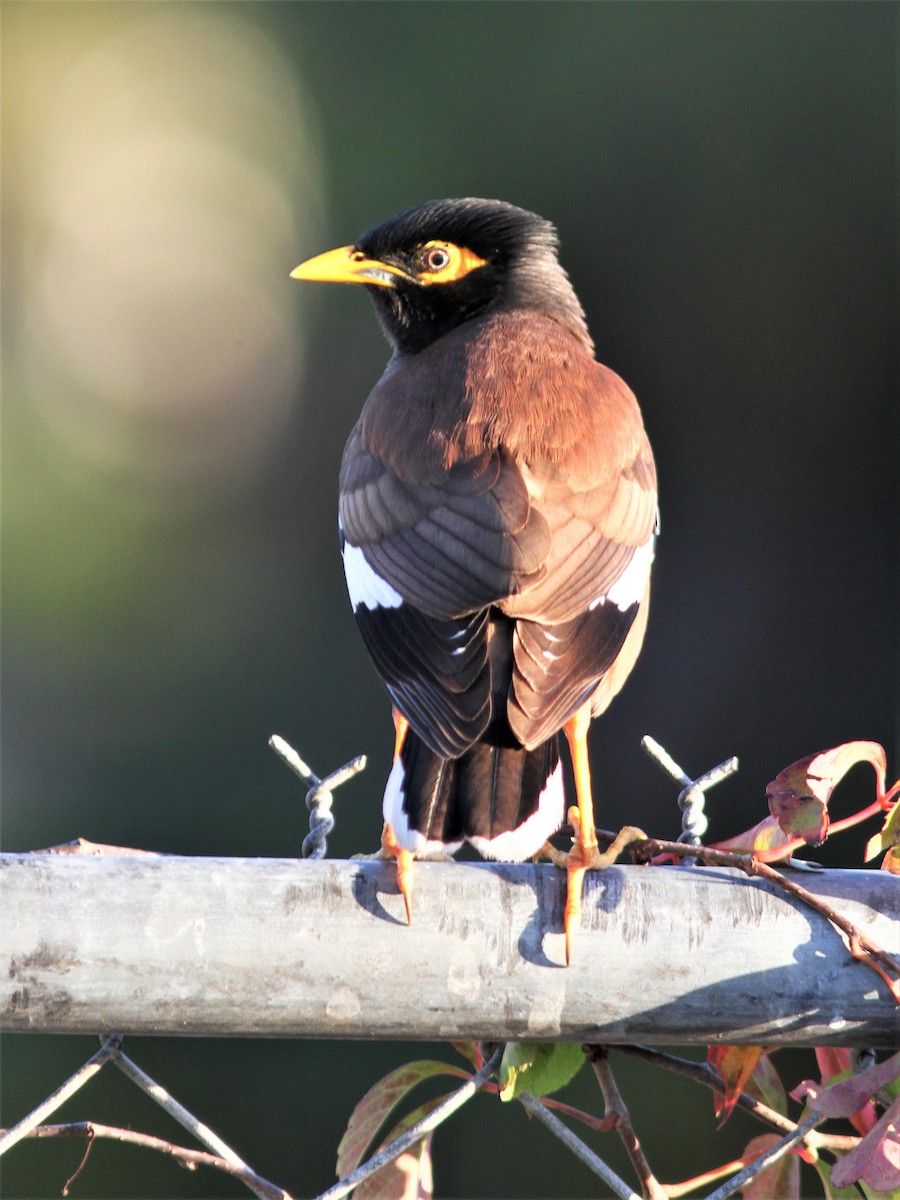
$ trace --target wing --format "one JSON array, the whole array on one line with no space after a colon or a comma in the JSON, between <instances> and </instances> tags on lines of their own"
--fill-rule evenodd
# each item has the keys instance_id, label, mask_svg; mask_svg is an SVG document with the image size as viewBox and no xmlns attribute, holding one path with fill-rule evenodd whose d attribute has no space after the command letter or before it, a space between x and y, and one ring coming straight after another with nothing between
<instances>
[{"instance_id":1,"label":"wing","mask_svg":"<svg viewBox=\"0 0 900 1200\"><path fill-rule=\"evenodd\" d=\"M346 447L342 468L340 509L348 587L367 646L400 709L431 748L448 757L458 755L484 731L497 695L507 695L510 722L519 740L530 746L549 736L590 696L615 661L634 622L649 573L656 506L655 469L636 401L617 375L597 363L552 322L507 316L490 324L487 350L476 324L461 352L451 336L388 371L372 395ZM511 657L505 660L508 679L493 679L483 615L493 606L516 623ZM443 363L421 361L441 349Z\"/></svg>"},{"instance_id":2,"label":"wing","mask_svg":"<svg viewBox=\"0 0 900 1200\"><path fill-rule=\"evenodd\" d=\"M492 669L489 662L488 615L492 605L543 577L551 537L545 520L532 506L522 476L509 457L499 451L455 464L439 484L399 479L388 466L366 450L358 427L345 450L340 508L345 572L355 615L370 654L395 703L432 750L446 758L460 755L483 733L491 717Z\"/></svg>"},{"instance_id":3,"label":"wing","mask_svg":"<svg viewBox=\"0 0 900 1200\"><path fill-rule=\"evenodd\" d=\"M346 541L360 549L370 568L408 602L433 617L444 620L477 611L534 585L544 576L551 535L544 517L532 504L520 470L507 453L497 449L454 464L437 483L401 477L365 445L362 427L357 426L346 447L341 476L340 518Z\"/></svg>"}]
</instances>

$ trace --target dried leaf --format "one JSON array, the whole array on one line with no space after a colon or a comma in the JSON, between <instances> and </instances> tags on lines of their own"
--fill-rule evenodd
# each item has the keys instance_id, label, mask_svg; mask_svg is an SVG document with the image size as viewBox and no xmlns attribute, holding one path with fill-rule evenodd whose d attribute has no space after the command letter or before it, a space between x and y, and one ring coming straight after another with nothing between
<instances>
[{"instance_id":1,"label":"dried leaf","mask_svg":"<svg viewBox=\"0 0 900 1200\"><path fill-rule=\"evenodd\" d=\"M847 1186L859 1180L863 1181L878 1192L889 1193L900 1187L900 1099L896 1099L862 1141L832 1168L831 1180L838 1187Z\"/></svg>"},{"instance_id":2,"label":"dried leaf","mask_svg":"<svg viewBox=\"0 0 900 1200\"><path fill-rule=\"evenodd\" d=\"M879 795L883 793L886 766L885 753L880 744L867 741L853 741L801 759L784 769L766 788L770 812L787 835L803 838L809 845L820 845L827 836L829 825L828 805L833 789L851 767L861 762L869 762L876 771Z\"/></svg>"},{"instance_id":3,"label":"dried leaf","mask_svg":"<svg viewBox=\"0 0 900 1200\"><path fill-rule=\"evenodd\" d=\"M900 1072L900 1051L886 1060L866 1070L825 1088L811 1080L804 1081L790 1094L798 1101L805 1099L807 1105L828 1117L848 1117L860 1110L875 1093L895 1080Z\"/></svg>"},{"instance_id":4,"label":"dried leaf","mask_svg":"<svg viewBox=\"0 0 900 1200\"><path fill-rule=\"evenodd\" d=\"M355 1170L362 1160L369 1146L394 1107L418 1084L427 1078L447 1074L465 1079L469 1077L467 1072L440 1061L422 1060L403 1065L391 1072L374 1085L355 1106L338 1148L336 1170L338 1179Z\"/></svg>"},{"instance_id":5,"label":"dried leaf","mask_svg":"<svg viewBox=\"0 0 900 1200\"><path fill-rule=\"evenodd\" d=\"M559 1090L571 1080L583 1064L584 1055L579 1044L569 1043L507 1043L498 1073L501 1100L509 1101L526 1091L538 1098Z\"/></svg>"},{"instance_id":6,"label":"dried leaf","mask_svg":"<svg viewBox=\"0 0 900 1200\"><path fill-rule=\"evenodd\" d=\"M761 1046L710 1045L707 1051L707 1062L722 1078L725 1085L725 1093L724 1097L719 1092L714 1093L716 1116L720 1118L720 1127L728 1120L741 1093L756 1069L765 1051Z\"/></svg>"},{"instance_id":7,"label":"dried leaf","mask_svg":"<svg viewBox=\"0 0 900 1200\"><path fill-rule=\"evenodd\" d=\"M800 1164L798 1158L789 1152L765 1169L741 1190L741 1196L746 1200L800 1200ZM777 1134L763 1134L751 1140L744 1150L742 1158L751 1161L761 1156L781 1140Z\"/></svg>"}]
</instances>

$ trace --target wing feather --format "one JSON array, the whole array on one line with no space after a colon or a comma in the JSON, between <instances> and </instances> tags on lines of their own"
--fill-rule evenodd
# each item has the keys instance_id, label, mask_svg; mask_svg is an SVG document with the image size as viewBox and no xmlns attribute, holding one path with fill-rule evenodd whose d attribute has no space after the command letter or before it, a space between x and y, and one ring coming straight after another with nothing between
<instances>
[{"instance_id":1,"label":"wing feather","mask_svg":"<svg viewBox=\"0 0 900 1200\"><path fill-rule=\"evenodd\" d=\"M600 691L625 643L638 647L645 614L636 620L649 575L656 514L656 474L637 404L627 387L554 322L532 314L506 314L467 323L409 359L393 360L348 440L342 465L340 511L344 536L402 603L374 610L361 605L355 610L369 650L394 699L427 744L446 758L458 755L482 735L505 698L510 726L522 745L533 746L555 733L579 705ZM499 612L515 626L511 655L497 660L487 643L488 617ZM628 673L616 667L616 691Z\"/></svg>"}]
</instances>

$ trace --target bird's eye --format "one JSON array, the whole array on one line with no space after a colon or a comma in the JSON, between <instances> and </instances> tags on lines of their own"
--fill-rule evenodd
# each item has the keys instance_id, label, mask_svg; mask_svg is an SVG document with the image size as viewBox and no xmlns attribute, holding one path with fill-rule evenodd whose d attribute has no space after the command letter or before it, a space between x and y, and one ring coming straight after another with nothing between
<instances>
[{"instance_id":1,"label":"bird's eye","mask_svg":"<svg viewBox=\"0 0 900 1200\"><path fill-rule=\"evenodd\" d=\"M426 250L424 257L424 266L430 271L438 272L444 269L450 264L451 258L449 250L445 246L435 245Z\"/></svg>"},{"instance_id":2,"label":"bird's eye","mask_svg":"<svg viewBox=\"0 0 900 1200\"><path fill-rule=\"evenodd\" d=\"M449 242L439 241L430 241L422 247L417 257L419 281L424 284L448 283L457 281L476 268L486 266L486 261L467 249Z\"/></svg>"}]
</instances>

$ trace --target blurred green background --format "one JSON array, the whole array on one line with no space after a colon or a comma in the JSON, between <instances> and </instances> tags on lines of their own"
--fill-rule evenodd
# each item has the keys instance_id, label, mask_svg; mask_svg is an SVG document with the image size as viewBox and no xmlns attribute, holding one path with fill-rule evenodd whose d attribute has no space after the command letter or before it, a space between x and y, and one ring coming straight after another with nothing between
<instances>
[{"instance_id":1,"label":"blurred green background","mask_svg":"<svg viewBox=\"0 0 900 1200\"><path fill-rule=\"evenodd\" d=\"M601 825L635 822L665 837L679 829L673 789L638 747L650 732L695 774L736 753L742 771L710 797L713 838L745 829L764 814L764 784L795 758L855 737L879 740L897 764L897 420L896 63L898 8L892 4L21 3L3 2L3 849L25 851L76 837L184 854L294 856L307 826L302 790L265 745L271 732L283 733L321 774L365 751L370 769L337 795L333 856L375 846L391 743L389 707L353 625L336 546L336 479L343 442L388 353L366 298L352 289L315 289L287 279L295 264L419 200L463 194L505 198L553 219L601 356L638 394L659 462L662 526L647 647L629 686L591 735ZM265 1175L304 1196L333 1182L334 1152L353 1103L389 1066L441 1048L369 1044L131 1039L128 1051ZM481 1098L435 1138L437 1190L444 1197L597 1196L594 1178L518 1112ZM739 1116L716 1136L710 1095L626 1061L621 1077L653 1165L670 1181L736 1155L758 1128ZM187 1173L147 1153L102 1145L71 1191L79 1197L244 1195L223 1176ZM95 1050L93 1040L7 1036L2 1042L3 1121L16 1120ZM82 1153L76 1144L23 1143L2 1163L4 1197L56 1196ZM172 1134L171 1126L115 1072L63 1109L64 1119L92 1118ZM840 814L869 798L871 778L858 768L836 796ZM856 865L868 830L823 849L826 862ZM598 1110L596 1087L585 1075L565 1098ZM619 1172L629 1171L611 1135L597 1142ZM791 1085L813 1069L787 1057Z\"/></svg>"}]
</instances>

